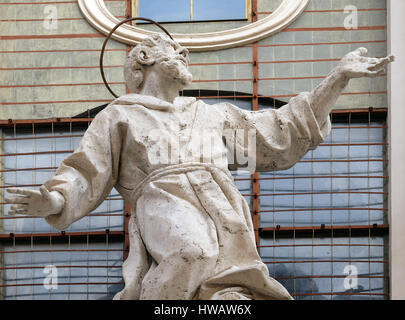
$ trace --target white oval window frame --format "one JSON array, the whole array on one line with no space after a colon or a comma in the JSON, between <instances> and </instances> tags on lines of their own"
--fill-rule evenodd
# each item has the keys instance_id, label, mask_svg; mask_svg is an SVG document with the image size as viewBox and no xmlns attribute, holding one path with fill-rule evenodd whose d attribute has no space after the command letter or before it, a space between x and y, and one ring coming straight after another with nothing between
<instances>
[{"instance_id":1,"label":"white oval window frame","mask_svg":"<svg viewBox=\"0 0 405 320\"><path fill-rule=\"evenodd\" d=\"M191 51L204 51L217 50L235 47L248 44L259 40L281 31L295 20L304 10L310 0L283 0L279 7L271 14L266 17L255 22L241 27L222 31L206 33L186 34L172 33L173 38L183 46L187 48ZM97 30L106 35L121 21L112 15L106 7L103 0L77 0L82 13L89 23ZM131 45L135 45L155 32L153 32L125 24L118 28L112 36L115 40Z\"/></svg>"}]
</instances>

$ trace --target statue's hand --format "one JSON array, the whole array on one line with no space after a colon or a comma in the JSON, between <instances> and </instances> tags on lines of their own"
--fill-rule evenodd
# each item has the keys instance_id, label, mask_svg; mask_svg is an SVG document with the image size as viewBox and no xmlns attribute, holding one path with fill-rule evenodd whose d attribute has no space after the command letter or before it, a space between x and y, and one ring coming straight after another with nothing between
<instances>
[{"instance_id":1,"label":"statue's hand","mask_svg":"<svg viewBox=\"0 0 405 320\"><path fill-rule=\"evenodd\" d=\"M5 199L6 203L13 204L8 212L10 215L21 214L31 215L41 217L46 217L53 214L56 214L62 211L64 204L64 199L62 195L57 191L53 191L49 192L45 186L41 186L39 191L27 189L9 188L7 192L15 194L19 194L19 196L11 197Z\"/></svg>"},{"instance_id":2,"label":"statue's hand","mask_svg":"<svg viewBox=\"0 0 405 320\"><path fill-rule=\"evenodd\" d=\"M379 58L363 57L367 52L367 48L359 48L344 56L341 61L338 67L339 72L342 72L345 76L349 78L370 77L376 77L382 74L385 70L385 66L390 62L394 61L394 56L390 55L384 58Z\"/></svg>"}]
</instances>

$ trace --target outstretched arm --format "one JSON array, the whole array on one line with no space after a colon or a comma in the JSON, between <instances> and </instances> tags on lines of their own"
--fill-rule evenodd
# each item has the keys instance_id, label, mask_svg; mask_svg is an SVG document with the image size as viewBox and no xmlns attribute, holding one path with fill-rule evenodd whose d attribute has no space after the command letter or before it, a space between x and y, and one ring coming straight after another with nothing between
<instances>
[{"instance_id":1,"label":"outstretched arm","mask_svg":"<svg viewBox=\"0 0 405 320\"><path fill-rule=\"evenodd\" d=\"M332 70L329 74L310 94L309 101L315 116L320 126L322 126L325 120L331 111L343 90L352 78L369 77L376 77L382 74L386 65L394 60L393 55L383 58L372 58L363 56L367 53L367 48L359 48L344 56L338 66Z\"/></svg>"},{"instance_id":2,"label":"outstretched arm","mask_svg":"<svg viewBox=\"0 0 405 320\"><path fill-rule=\"evenodd\" d=\"M7 193L18 194L18 196L10 197L5 199L6 203L12 204L9 213L10 215L21 214L29 214L40 217L46 217L53 214L57 214L61 212L63 208L65 202L63 196L59 192L55 191L49 192L45 186L41 186L39 191L27 189L11 188L7 189Z\"/></svg>"},{"instance_id":3,"label":"outstretched arm","mask_svg":"<svg viewBox=\"0 0 405 320\"><path fill-rule=\"evenodd\" d=\"M77 149L62 162L53 177L46 182L38 191L26 189L7 189L14 195L5 201L11 204L9 214L24 214L42 217L51 225L58 229L64 229L93 210L104 200L115 184L119 170L119 164L121 145L121 136L118 124L119 112L112 106L105 109L97 115L85 133Z\"/></svg>"}]
</instances>

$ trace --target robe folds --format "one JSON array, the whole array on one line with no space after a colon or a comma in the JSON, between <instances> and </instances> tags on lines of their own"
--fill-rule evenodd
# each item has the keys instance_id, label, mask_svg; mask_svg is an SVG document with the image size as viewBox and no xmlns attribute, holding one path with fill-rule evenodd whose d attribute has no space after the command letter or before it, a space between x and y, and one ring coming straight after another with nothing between
<instances>
[{"instance_id":1,"label":"robe folds","mask_svg":"<svg viewBox=\"0 0 405 320\"><path fill-rule=\"evenodd\" d=\"M65 200L63 212L46 217L47 222L58 229L64 229L96 208L115 187L131 207L129 226L130 252L123 265L124 288L113 299L293 299L286 289L269 275L267 267L261 260L256 248L249 206L236 187L229 171L244 168L261 172L289 168L302 158L308 150L314 149L327 135L331 128L329 117L318 123L309 103L308 93L302 93L277 110L246 111L228 103L210 105L191 97L178 97L171 103L149 96L129 94L115 100L96 116L85 133L78 148L64 160L53 177L44 184L48 190L61 192Z\"/></svg>"}]
</instances>

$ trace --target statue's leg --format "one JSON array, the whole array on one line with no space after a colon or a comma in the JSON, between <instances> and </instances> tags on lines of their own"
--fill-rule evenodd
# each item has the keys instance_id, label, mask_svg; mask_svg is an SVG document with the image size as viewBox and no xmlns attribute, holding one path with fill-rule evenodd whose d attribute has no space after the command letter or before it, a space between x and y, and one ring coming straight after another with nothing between
<instances>
[{"instance_id":1,"label":"statue's leg","mask_svg":"<svg viewBox=\"0 0 405 320\"><path fill-rule=\"evenodd\" d=\"M218 259L218 243L215 225L208 214L204 210L190 185L186 175L182 174L179 175L170 175L150 183L144 187L142 194L137 203L137 214L139 227L143 241L147 250L155 261L143 279L140 299L192 299L203 281L212 276Z\"/></svg>"}]
</instances>

